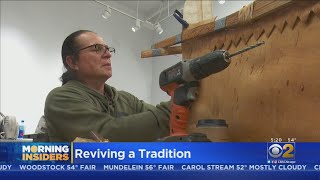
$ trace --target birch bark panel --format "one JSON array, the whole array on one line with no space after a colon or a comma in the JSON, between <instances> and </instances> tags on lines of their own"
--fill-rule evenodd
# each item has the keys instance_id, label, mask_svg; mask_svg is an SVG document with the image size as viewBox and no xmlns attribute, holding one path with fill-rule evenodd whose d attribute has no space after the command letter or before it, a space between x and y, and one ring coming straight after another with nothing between
<instances>
[{"instance_id":1,"label":"birch bark panel","mask_svg":"<svg viewBox=\"0 0 320 180\"><path fill-rule=\"evenodd\" d=\"M213 7L213 3L212 2L214 1L208 0L202 0L202 21L205 20L211 19L213 17L213 13L212 11Z\"/></svg>"},{"instance_id":2,"label":"birch bark panel","mask_svg":"<svg viewBox=\"0 0 320 180\"><path fill-rule=\"evenodd\" d=\"M184 20L186 20L189 24L193 24L198 23L202 21L211 19L213 18L212 7L212 1L196 0L186 0L184 5L183 14ZM190 43L182 43L181 48L182 46L182 57L185 58L185 54L186 55L191 53L188 45Z\"/></svg>"},{"instance_id":3,"label":"birch bark panel","mask_svg":"<svg viewBox=\"0 0 320 180\"><path fill-rule=\"evenodd\" d=\"M184 5L183 14L184 17L183 17L189 24L193 24L197 23L201 21L210 19L213 17L212 8L212 1L210 0L186 0Z\"/></svg>"},{"instance_id":4,"label":"birch bark panel","mask_svg":"<svg viewBox=\"0 0 320 180\"><path fill-rule=\"evenodd\" d=\"M184 5L183 14L183 18L190 24L197 23L201 21L202 19L202 2L198 0L186 0Z\"/></svg>"}]
</instances>

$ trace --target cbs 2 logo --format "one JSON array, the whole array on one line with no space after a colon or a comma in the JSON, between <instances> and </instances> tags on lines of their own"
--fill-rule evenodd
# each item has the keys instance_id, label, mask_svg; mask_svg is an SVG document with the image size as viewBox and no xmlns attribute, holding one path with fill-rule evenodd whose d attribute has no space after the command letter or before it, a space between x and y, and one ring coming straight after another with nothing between
<instances>
[{"instance_id":1,"label":"cbs 2 logo","mask_svg":"<svg viewBox=\"0 0 320 180\"><path fill-rule=\"evenodd\" d=\"M268 143L268 157L273 158L293 159L294 159L295 153L295 144L293 143Z\"/></svg>"}]
</instances>

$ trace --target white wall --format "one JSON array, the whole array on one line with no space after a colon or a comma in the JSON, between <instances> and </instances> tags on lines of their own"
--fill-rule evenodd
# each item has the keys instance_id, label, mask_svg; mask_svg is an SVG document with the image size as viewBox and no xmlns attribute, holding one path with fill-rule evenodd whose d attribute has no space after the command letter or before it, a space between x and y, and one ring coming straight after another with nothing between
<instances>
[{"instance_id":1,"label":"white wall","mask_svg":"<svg viewBox=\"0 0 320 180\"><path fill-rule=\"evenodd\" d=\"M181 55L172 55L170 56L157 57L153 58L153 68L152 75L153 79L152 84L152 92L151 94L152 98L151 100L152 104L156 104L162 101L166 101L171 98L159 88L159 75L161 71L173 65L178 62L182 59ZM231 1L226 0L225 4L221 5L217 1L213 1L213 15L218 17L217 19L227 16L239 10L244 6L253 2L253 0L241 1ZM155 40L153 44L172 36L176 35L181 33L182 27L180 23L173 17L171 17L161 23L161 25L164 31L161 35L154 34ZM179 9L182 7L177 7L175 8Z\"/></svg>"},{"instance_id":2,"label":"white wall","mask_svg":"<svg viewBox=\"0 0 320 180\"><path fill-rule=\"evenodd\" d=\"M61 82L58 80L62 73L61 46L65 37L76 30L83 29L93 30L103 37L109 45L116 48L116 55L112 58L113 72L113 77L107 82L119 89L125 90L148 102L151 101L152 61L141 61L140 56L140 50L149 48L153 41L151 30L142 29L136 33L132 32L130 26L134 24L134 20L122 15L113 12L113 16L107 21L101 18L102 6L92 1L1 1L1 82L0 111L7 115L15 115L19 121L24 119L26 123L26 133L33 133L40 118L43 113L44 105L46 96L51 89L61 85Z\"/></svg>"}]
</instances>

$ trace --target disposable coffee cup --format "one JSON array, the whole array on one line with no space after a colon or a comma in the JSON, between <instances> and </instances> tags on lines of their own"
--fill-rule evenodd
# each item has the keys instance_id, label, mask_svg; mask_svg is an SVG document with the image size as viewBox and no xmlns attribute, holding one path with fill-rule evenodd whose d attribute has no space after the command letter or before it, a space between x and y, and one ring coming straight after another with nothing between
<instances>
[{"instance_id":1,"label":"disposable coffee cup","mask_svg":"<svg viewBox=\"0 0 320 180\"><path fill-rule=\"evenodd\" d=\"M202 133L206 135L208 139L212 141L213 142L230 142L228 125L225 120L221 119L201 119L203 120L199 120L196 126L195 132L198 133Z\"/></svg>"}]
</instances>

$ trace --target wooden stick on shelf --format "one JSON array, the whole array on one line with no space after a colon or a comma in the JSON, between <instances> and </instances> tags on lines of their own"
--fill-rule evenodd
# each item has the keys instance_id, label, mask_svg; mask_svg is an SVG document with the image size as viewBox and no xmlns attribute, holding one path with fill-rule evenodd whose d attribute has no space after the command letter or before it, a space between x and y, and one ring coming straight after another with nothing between
<instances>
[{"instance_id":1,"label":"wooden stick on shelf","mask_svg":"<svg viewBox=\"0 0 320 180\"><path fill-rule=\"evenodd\" d=\"M160 56L172 55L177 54L181 54L182 50L181 46L172 46L174 47L162 48L147 50L145 50L141 52L141 58L146 58Z\"/></svg>"}]
</instances>

